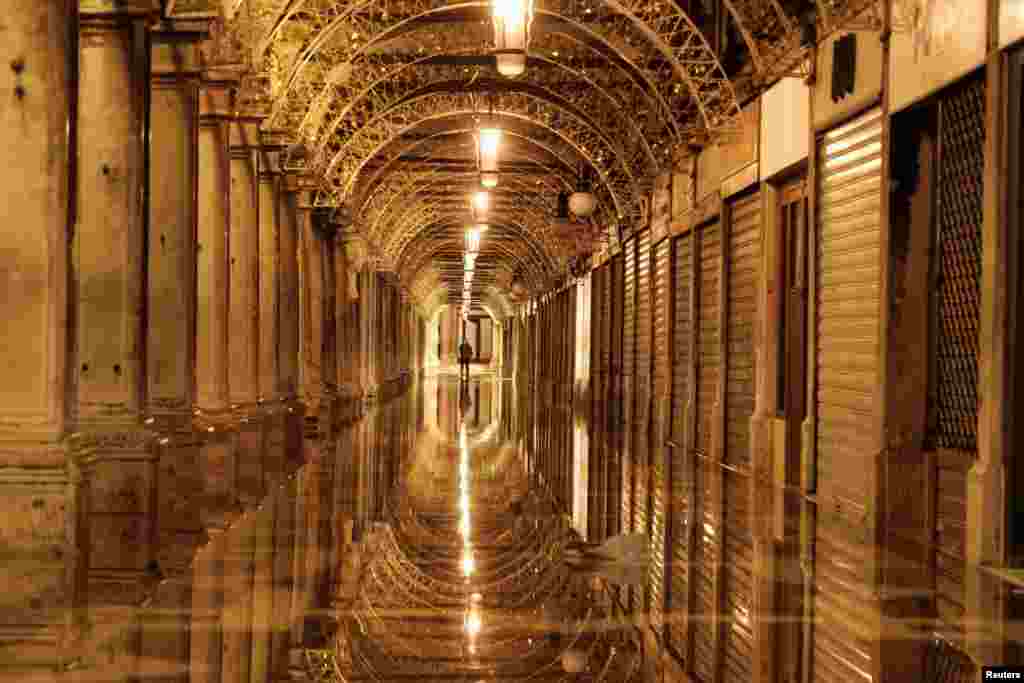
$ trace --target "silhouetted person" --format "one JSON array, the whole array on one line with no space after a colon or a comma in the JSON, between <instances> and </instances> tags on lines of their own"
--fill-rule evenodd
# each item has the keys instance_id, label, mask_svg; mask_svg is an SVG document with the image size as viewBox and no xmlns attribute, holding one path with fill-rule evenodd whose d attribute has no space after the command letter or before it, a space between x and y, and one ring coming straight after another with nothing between
<instances>
[{"instance_id":1,"label":"silhouetted person","mask_svg":"<svg viewBox=\"0 0 1024 683\"><path fill-rule=\"evenodd\" d=\"M473 348L464 338L459 347L458 351L460 366L460 379L464 379L468 381L469 377L469 364L473 356Z\"/></svg>"}]
</instances>

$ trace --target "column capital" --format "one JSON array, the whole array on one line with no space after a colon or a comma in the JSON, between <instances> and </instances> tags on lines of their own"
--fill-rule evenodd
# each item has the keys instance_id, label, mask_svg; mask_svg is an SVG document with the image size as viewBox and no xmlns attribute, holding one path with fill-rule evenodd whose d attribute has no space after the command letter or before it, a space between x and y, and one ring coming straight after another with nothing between
<instances>
[{"instance_id":1,"label":"column capital","mask_svg":"<svg viewBox=\"0 0 1024 683\"><path fill-rule=\"evenodd\" d=\"M159 19L161 11L160 0L79 0L79 17L81 22L85 22L139 18Z\"/></svg>"}]
</instances>

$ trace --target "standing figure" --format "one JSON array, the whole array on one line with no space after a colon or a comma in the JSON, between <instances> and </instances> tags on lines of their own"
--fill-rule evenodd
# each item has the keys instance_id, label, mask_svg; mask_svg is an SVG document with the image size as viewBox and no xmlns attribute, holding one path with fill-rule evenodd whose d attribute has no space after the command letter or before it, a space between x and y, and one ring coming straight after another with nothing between
<instances>
[{"instance_id":1,"label":"standing figure","mask_svg":"<svg viewBox=\"0 0 1024 683\"><path fill-rule=\"evenodd\" d=\"M473 356L473 349L466 339L464 338L459 347L460 379L468 381L469 377L469 363Z\"/></svg>"}]
</instances>

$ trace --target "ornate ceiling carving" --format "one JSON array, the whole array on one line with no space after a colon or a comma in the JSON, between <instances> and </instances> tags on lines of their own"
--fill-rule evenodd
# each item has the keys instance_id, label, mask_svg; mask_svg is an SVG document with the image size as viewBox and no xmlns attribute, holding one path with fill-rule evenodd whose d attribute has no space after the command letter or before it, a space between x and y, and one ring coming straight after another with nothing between
<instances>
[{"instance_id":1,"label":"ornate ceiling carving","mask_svg":"<svg viewBox=\"0 0 1024 683\"><path fill-rule=\"evenodd\" d=\"M176 17L220 16L207 51L208 63L247 67L240 103L266 116L264 129L286 147L286 167L315 180L317 206L347 206L356 228L390 264L416 264L403 276L416 296L432 295L441 286L452 296L462 283L429 260L454 257L461 220L457 193L469 191L475 160L470 137L482 116L493 116L514 153L500 163L521 167L517 174L502 175L492 223L515 227L502 239L526 241L530 246L495 249L493 274L480 287L504 286L515 272L546 282L566 261L553 220L557 193L574 189L584 167L594 172L599 208L593 219L613 241L645 220L643 201L656 174L668 166L676 150L733 134L739 123L739 102L803 63L802 24L809 12L815 17L819 39L843 26L873 3L868 0L720 0L720 16L726 16L742 40L739 52L716 54L713 1L695 8L692 16L673 0L535 0L527 74L511 81L495 74L489 2L421 0L172 0L165 10Z\"/></svg>"}]
</instances>

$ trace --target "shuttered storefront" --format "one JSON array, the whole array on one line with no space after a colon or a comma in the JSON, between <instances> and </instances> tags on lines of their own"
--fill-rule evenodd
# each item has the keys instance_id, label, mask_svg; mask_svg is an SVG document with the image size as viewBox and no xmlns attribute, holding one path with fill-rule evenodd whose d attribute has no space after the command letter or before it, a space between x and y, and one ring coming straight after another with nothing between
<instances>
[{"instance_id":1,"label":"shuttered storefront","mask_svg":"<svg viewBox=\"0 0 1024 683\"><path fill-rule=\"evenodd\" d=\"M634 376L635 392L632 427L633 431L634 495L634 510L633 531L650 535L650 425L649 421L652 360L652 273L650 231L646 228L637 237L636 349ZM647 604L646 591L639 591L636 597L638 601L635 607L645 609Z\"/></svg>"},{"instance_id":2,"label":"shuttered storefront","mask_svg":"<svg viewBox=\"0 0 1024 683\"><path fill-rule=\"evenodd\" d=\"M704 681L712 681L715 668L715 625L709 616L719 613L715 603L715 574L717 566L719 537L718 519L713 507L715 474L711 468L719 466L712 461L712 436L721 366L720 329L721 230L717 221L698 229L699 253L697 331L697 421L695 449L700 456L696 461L697 484L696 517L698 521L694 581L695 594L693 635L694 641L694 672Z\"/></svg>"},{"instance_id":3,"label":"shuttered storefront","mask_svg":"<svg viewBox=\"0 0 1024 683\"><path fill-rule=\"evenodd\" d=\"M609 506L611 526L608 535L614 535L626 529L622 515L623 505L622 499L623 487L623 426L625 398L623 358L624 326L625 255L619 254L612 259L612 285L609 291L612 308L611 323L609 333L612 352L611 361L611 380L613 400L609 402L608 434L612 456L609 460L611 467L609 474Z\"/></svg>"},{"instance_id":4,"label":"shuttered storefront","mask_svg":"<svg viewBox=\"0 0 1024 683\"><path fill-rule=\"evenodd\" d=\"M624 251L625 261L623 299L623 352L622 359L623 403L624 418L619 428L622 434L621 460L622 464L622 532L633 532L634 484L634 446L632 425L635 412L634 405L636 394L635 380L636 368L636 349L637 331L636 298L637 281L636 242L635 238L626 242Z\"/></svg>"},{"instance_id":5,"label":"shuttered storefront","mask_svg":"<svg viewBox=\"0 0 1024 683\"><path fill-rule=\"evenodd\" d=\"M977 456L978 396L978 372L983 195L985 79L976 76L954 86L939 98L939 164L934 262L938 280L935 297L934 385L929 397L929 445L935 448L935 545L934 558L937 594L936 605L946 636L958 644L963 637L964 591L967 473Z\"/></svg>"},{"instance_id":6,"label":"shuttered storefront","mask_svg":"<svg viewBox=\"0 0 1024 683\"><path fill-rule=\"evenodd\" d=\"M861 635L871 632L868 622L873 601L872 549L864 521L874 505L873 475L877 446L874 432L876 404L875 393L879 370L879 334L881 303L881 271L882 113L875 108L818 139L816 291L817 380L817 492L819 512L815 537L815 611L813 680L823 683L870 680L871 648Z\"/></svg>"},{"instance_id":7,"label":"shuttered storefront","mask_svg":"<svg viewBox=\"0 0 1024 683\"><path fill-rule=\"evenodd\" d=\"M672 440L676 447L671 449L671 469L670 473L671 505L669 533L670 563L670 577L668 611L670 616L669 643L678 658L685 659L688 655L686 622L689 596L689 574L688 553L691 546L690 524L692 472L691 459L686 452L686 440L691 432L684 423L691 387L692 360L691 347L693 341L692 330L693 262L692 233L674 239L673 277L674 303L673 309L672 372L672 416L671 420Z\"/></svg>"},{"instance_id":8,"label":"shuttered storefront","mask_svg":"<svg viewBox=\"0 0 1024 683\"><path fill-rule=\"evenodd\" d=\"M752 651L751 608L752 590L753 542L750 526L750 422L755 400L754 335L758 311L758 285L761 267L761 198L758 192L732 202L728 211L727 326L725 460L732 467L723 472L724 482L723 596L723 682L751 681Z\"/></svg>"},{"instance_id":9,"label":"shuttered storefront","mask_svg":"<svg viewBox=\"0 0 1024 683\"><path fill-rule=\"evenodd\" d=\"M604 506L605 490L603 484L603 472L605 464L605 458L603 426L604 390L606 379L606 368L604 364L605 350L602 328L605 312L603 302L602 289L607 269L603 266L593 270L591 277L590 361L591 375L590 383L589 456L589 473L588 541L598 541L604 539Z\"/></svg>"},{"instance_id":10,"label":"shuttered storefront","mask_svg":"<svg viewBox=\"0 0 1024 683\"><path fill-rule=\"evenodd\" d=\"M652 425L651 433L653 441L650 445L651 479L651 566L649 606L652 624L661 636L666 595L666 568L668 564L666 555L667 531L668 457L670 453L665 443L669 435L668 423L671 403L671 293L671 239L663 239L654 247L653 286L653 400L651 405Z\"/></svg>"}]
</instances>

